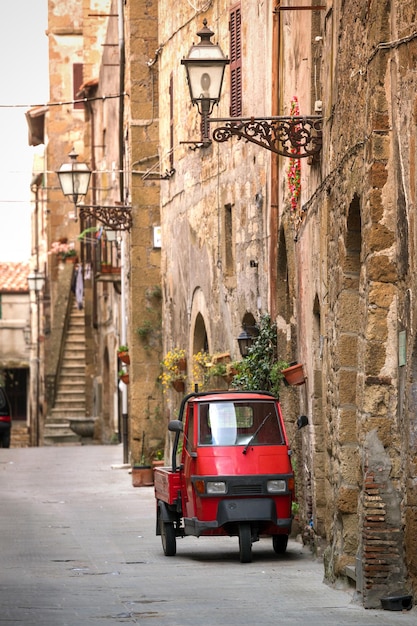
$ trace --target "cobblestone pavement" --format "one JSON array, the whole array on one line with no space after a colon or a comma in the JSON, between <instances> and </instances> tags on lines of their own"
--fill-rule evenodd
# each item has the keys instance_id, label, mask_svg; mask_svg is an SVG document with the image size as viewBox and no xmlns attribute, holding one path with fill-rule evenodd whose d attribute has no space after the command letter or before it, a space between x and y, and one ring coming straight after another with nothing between
<instances>
[{"instance_id":1,"label":"cobblestone pavement","mask_svg":"<svg viewBox=\"0 0 417 626\"><path fill-rule=\"evenodd\" d=\"M253 546L253 563L240 564L236 538L185 538L178 542L177 557L168 558L163 555L160 540L155 534L155 504L152 487L132 488L129 470L122 466L122 446L92 446L0 450L0 626L108 626L121 623L161 626L215 626L295 625L306 626L405 626L417 624L416 607L407 612L365 610L355 599L352 589L334 589L323 583L323 565L300 544L291 541L286 556L274 555L270 540L262 540Z\"/></svg>"}]
</instances>

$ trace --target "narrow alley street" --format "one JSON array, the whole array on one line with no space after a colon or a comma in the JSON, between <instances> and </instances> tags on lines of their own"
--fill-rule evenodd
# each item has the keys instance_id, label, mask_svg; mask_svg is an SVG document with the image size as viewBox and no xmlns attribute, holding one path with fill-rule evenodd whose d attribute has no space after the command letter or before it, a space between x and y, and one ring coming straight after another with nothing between
<instances>
[{"instance_id":1,"label":"narrow alley street","mask_svg":"<svg viewBox=\"0 0 417 626\"><path fill-rule=\"evenodd\" d=\"M152 624L160 626L213 625L237 626L261 624L266 625L335 626L376 625L380 626L411 625L416 623L416 607L407 612L365 610L355 601L353 589L335 590L323 583L323 566L300 543L290 542L287 555L275 556L269 541L263 540L253 546L253 563L240 564L237 539L185 538L178 542L177 556L168 558L163 555L160 538L155 535L154 497L152 487L132 488L129 470L122 466L122 446L91 446L4 449L0 450L1 520L0 549L0 626L108 626L112 624Z\"/></svg>"}]
</instances>

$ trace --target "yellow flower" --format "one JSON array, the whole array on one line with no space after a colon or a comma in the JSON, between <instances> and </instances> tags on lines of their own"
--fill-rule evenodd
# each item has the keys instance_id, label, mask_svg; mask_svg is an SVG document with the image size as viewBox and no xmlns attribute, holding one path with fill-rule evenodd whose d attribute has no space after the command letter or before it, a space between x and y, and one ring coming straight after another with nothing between
<instances>
[{"instance_id":1,"label":"yellow flower","mask_svg":"<svg viewBox=\"0 0 417 626\"><path fill-rule=\"evenodd\" d=\"M175 348L167 352L161 364L163 370L159 377L165 392L171 385L172 381L179 379L186 380L186 373L184 369L179 367L181 361L186 359L186 353L184 349Z\"/></svg>"},{"instance_id":2,"label":"yellow flower","mask_svg":"<svg viewBox=\"0 0 417 626\"><path fill-rule=\"evenodd\" d=\"M193 354L192 376L193 382L193 386L198 385L199 391L203 391L208 379L208 369L211 364L212 358L208 353L201 351L200 352Z\"/></svg>"}]
</instances>

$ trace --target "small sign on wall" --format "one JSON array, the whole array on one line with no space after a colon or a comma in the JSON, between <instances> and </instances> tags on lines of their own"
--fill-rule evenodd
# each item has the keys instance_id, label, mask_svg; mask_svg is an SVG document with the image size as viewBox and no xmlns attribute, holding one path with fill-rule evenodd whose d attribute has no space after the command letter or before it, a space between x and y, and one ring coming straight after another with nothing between
<instances>
[{"instance_id":1,"label":"small sign on wall","mask_svg":"<svg viewBox=\"0 0 417 626\"><path fill-rule=\"evenodd\" d=\"M398 362L399 366L405 366L406 364L406 331L401 331L399 332L398 341Z\"/></svg>"},{"instance_id":2,"label":"small sign on wall","mask_svg":"<svg viewBox=\"0 0 417 626\"><path fill-rule=\"evenodd\" d=\"M153 247L156 248L161 248L161 226L154 226L153 229Z\"/></svg>"}]
</instances>

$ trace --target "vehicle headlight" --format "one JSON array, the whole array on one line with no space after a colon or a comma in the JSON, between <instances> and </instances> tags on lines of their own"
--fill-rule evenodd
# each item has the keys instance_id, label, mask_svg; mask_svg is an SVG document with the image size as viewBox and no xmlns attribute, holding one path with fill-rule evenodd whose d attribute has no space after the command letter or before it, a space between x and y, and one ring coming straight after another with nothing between
<instances>
[{"instance_id":1,"label":"vehicle headlight","mask_svg":"<svg viewBox=\"0 0 417 626\"><path fill-rule=\"evenodd\" d=\"M271 480L267 480L267 491L270 493L283 493L287 491L287 487L286 482L284 479L275 479Z\"/></svg>"},{"instance_id":2,"label":"vehicle headlight","mask_svg":"<svg viewBox=\"0 0 417 626\"><path fill-rule=\"evenodd\" d=\"M209 494L213 495L218 494L226 494L227 490L226 483L223 481L208 481L206 484L206 493Z\"/></svg>"}]
</instances>

